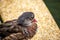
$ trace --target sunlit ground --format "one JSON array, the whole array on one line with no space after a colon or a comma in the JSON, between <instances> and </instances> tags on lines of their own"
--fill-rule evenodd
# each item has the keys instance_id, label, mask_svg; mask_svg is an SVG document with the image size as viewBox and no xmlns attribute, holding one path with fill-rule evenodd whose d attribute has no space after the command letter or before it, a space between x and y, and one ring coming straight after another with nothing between
<instances>
[{"instance_id":1,"label":"sunlit ground","mask_svg":"<svg viewBox=\"0 0 60 40\"><path fill-rule=\"evenodd\" d=\"M60 0L44 0L44 1L46 5L50 11L55 20L59 27L60 29Z\"/></svg>"}]
</instances>

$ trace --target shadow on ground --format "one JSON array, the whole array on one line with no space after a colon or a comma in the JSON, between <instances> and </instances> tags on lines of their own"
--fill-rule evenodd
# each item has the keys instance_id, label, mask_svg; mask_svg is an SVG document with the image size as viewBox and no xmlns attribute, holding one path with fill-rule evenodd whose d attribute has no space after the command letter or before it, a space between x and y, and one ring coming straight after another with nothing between
<instances>
[{"instance_id":1,"label":"shadow on ground","mask_svg":"<svg viewBox=\"0 0 60 40\"><path fill-rule=\"evenodd\" d=\"M60 0L43 0L46 5L51 13L56 22L60 29Z\"/></svg>"},{"instance_id":2,"label":"shadow on ground","mask_svg":"<svg viewBox=\"0 0 60 40\"><path fill-rule=\"evenodd\" d=\"M1 16L0 14L0 22L3 22Z\"/></svg>"}]
</instances>

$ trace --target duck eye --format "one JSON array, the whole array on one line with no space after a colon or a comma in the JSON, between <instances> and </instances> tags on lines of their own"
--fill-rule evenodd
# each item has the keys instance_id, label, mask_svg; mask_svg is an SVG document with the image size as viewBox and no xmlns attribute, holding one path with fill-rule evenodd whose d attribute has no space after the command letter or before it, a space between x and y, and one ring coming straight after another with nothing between
<instances>
[{"instance_id":1,"label":"duck eye","mask_svg":"<svg viewBox=\"0 0 60 40\"><path fill-rule=\"evenodd\" d=\"M33 16L30 18L33 19L35 17Z\"/></svg>"},{"instance_id":2,"label":"duck eye","mask_svg":"<svg viewBox=\"0 0 60 40\"><path fill-rule=\"evenodd\" d=\"M32 17L28 18L31 20L34 18Z\"/></svg>"}]
</instances>

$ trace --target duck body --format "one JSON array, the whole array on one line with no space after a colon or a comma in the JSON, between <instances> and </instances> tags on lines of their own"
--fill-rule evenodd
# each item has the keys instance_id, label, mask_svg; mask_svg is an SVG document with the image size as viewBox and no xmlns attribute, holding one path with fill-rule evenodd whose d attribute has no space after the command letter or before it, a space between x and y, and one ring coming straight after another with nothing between
<instances>
[{"instance_id":1,"label":"duck body","mask_svg":"<svg viewBox=\"0 0 60 40\"><path fill-rule=\"evenodd\" d=\"M26 12L22 14L18 19L13 19L15 20L8 21L4 23L0 24L0 34L1 40L26 40L30 39L35 35L37 30L37 26L36 22L33 22L34 16L35 15L31 12ZM25 16L26 16L26 17L25 18Z\"/></svg>"}]
</instances>

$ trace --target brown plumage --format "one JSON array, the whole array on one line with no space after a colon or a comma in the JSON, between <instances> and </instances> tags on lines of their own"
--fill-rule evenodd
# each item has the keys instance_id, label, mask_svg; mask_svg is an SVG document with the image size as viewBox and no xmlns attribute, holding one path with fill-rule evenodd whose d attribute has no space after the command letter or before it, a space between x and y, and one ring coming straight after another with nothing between
<instances>
[{"instance_id":1,"label":"brown plumage","mask_svg":"<svg viewBox=\"0 0 60 40\"><path fill-rule=\"evenodd\" d=\"M25 12L24 14L22 14L22 16L19 17L18 19L12 20L11 21L7 21L7 22L0 24L0 37L1 37L1 40L28 40L28 39L31 39L36 34L37 26L36 22L34 22L34 14L32 12ZM26 17L25 16L26 15ZM21 19L23 19L21 20ZM20 23L20 22L22 22ZM28 15L29 15L29 16ZM33 15L33 16L32 15ZM32 16L32 17L31 16ZM25 17L25 18L24 17ZM22 21L23 20L23 21Z\"/></svg>"},{"instance_id":2,"label":"brown plumage","mask_svg":"<svg viewBox=\"0 0 60 40\"><path fill-rule=\"evenodd\" d=\"M16 40L21 40L25 39L26 40L31 38L35 35L37 28L37 26L34 22L33 25L29 27L21 27L18 25L15 27L9 30L13 32L13 33L3 39L4 40L10 40L8 39L13 40L15 39ZM18 27L17 28L17 26L18 26ZM14 32L15 32L15 33L14 34Z\"/></svg>"}]
</instances>

